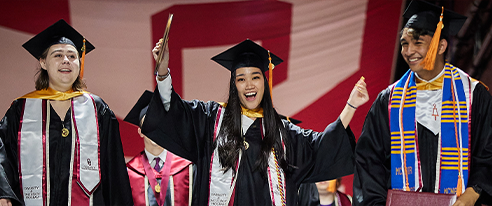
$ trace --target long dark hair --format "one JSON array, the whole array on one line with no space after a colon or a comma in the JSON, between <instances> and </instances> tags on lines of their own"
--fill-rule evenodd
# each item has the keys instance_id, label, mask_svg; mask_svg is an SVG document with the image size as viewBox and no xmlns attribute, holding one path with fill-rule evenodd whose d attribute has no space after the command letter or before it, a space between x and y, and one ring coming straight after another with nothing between
<instances>
[{"instance_id":1,"label":"long dark hair","mask_svg":"<svg viewBox=\"0 0 492 206\"><path fill-rule=\"evenodd\" d=\"M239 150L243 149L243 139L241 133L241 105L237 89L235 84L236 76L236 71L230 73L231 74L228 100L220 132L214 144L218 145L219 159L222 166L225 172L234 167L233 173L235 174L236 162L239 155ZM267 80L264 73L262 72L264 79L264 95L260 105L263 109L263 121L265 129L265 132L261 147L260 155L256 162L256 168L263 174L265 174L268 164L268 159L273 147L275 150L275 157L280 164L278 165L286 171L288 163L287 162L286 155L288 152L288 140L284 126L279 116L273 106ZM284 151L279 133L282 133L283 140L287 151ZM223 141L223 144L217 144L217 141Z\"/></svg>"}]
</instances>

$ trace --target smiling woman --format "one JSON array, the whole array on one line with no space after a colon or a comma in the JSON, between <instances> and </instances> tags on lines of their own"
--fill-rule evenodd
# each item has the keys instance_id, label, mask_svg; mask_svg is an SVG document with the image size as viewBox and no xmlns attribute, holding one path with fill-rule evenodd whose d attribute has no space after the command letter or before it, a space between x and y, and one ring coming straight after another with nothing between
<instances>
[{"instance_id":1,"label":"smiling woman","mask_svg":"<svg viewBox=\"0 0 492 206\"><path fill-rule=\"evenodd\" d=\"M0 123L0 205L75 205L133 205L128 177L124 160L117 119L101 98L84 90L85 86L80 76L81 66L80 56L83 52L88 53L94 48L90 42L64 21L60 20L25 43L23 47L39 60L40 66L36 83L36 90L15 100Z\"/></svg>"},{"instance_id":2,"label":"smiling woman","mask_svg":"<svg viewBox=\"0 0 492 206\"><path fill-rule=\"evenodd\" d=\"M211 58L216 62L223 66L231 72L228 103L206 102L196 100L190 101L182 100L172 88L171 77L167 68L169 56L167 47L156 78L158 85L146 114L146 120L142 126L142 132L155 142L172 152L193 162L198 167L195 180L193 205L296 205L298 188L301 182L315 182L334 178L353 173L353 151L355 144L355 139L348 125L357 107L368 101L366 85L361 78L352 90L346 106L336 121L326 127L325 131L319 132L301 128L280 118L272 103L270 88L264 73L272 66L280 64L283 60L250 40L246 40ZM159 41L153 51L155 59L161 46Z\"/></svg>"},{"instance_id":3,"label":"smiling woman","mask_svg":"<svg viewBox=\"0 0 492 206\"><path fill-rule=\"evenodd\" d=\"M45 89L49 87L58 91L65 92L71 89L73 89L77 91L85 88L85 84L81 81L79 77L80 65L80 61L78 53L75 47L69 44L56 44L49 47L46 52L43 52L43 56L40 57L40 63L42 70L39 72L46 72L48 76L48 85L40 85L41 89ZM73 86L76 80L80 81L79 85ZM46 76L39 75L37 79L42 78Z\"/></svg>"},{"instance_id":4,"label":"smiling woman","mask_svg":"<svg viewBox=\"0 0 492 206\"><path fill-rule=\"evenodd\" d=\"M248 109L257 109L260 104L261 100L263 99L263 95L265 86L265 79L262 74L262 72L259 68L255 67L241 67L235 71L236 73L236 80L235 85L238 91L241 105Z\"/></svg>"}]
</instances>

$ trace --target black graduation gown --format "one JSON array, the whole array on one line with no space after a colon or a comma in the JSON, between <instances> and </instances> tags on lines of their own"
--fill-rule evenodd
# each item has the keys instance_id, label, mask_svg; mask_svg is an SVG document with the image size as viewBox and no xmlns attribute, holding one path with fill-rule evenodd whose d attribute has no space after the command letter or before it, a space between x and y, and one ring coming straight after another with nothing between
<instances>
[{"instance_id":1,"label":"black graduation gown","mask_svg":"<svg viewBox=\"0 0 492 206\"><path fill-rule=\"evenodd\" d=\"M320 206L319 194L318 189L315 183L304 183L300 185L298 193L299 195L298 205L303 206Z\"/></svg>"},{"instance_id":2,"label":"black graduation gown","mask_svg":"<svg viewBox=\"0 0 492 206\"><path fill-rule=\"evenodd\" d=\"M96 103L96 107L98 114L98 118L100 141L101 182L94 194L94 205L133 205L133 201L120 138L118 122L113 113L102 99L95 95L92 95ZM22 114L22 109L25 99L19 99L14 101L4 117L0 122L0 137L4 145L0 144L0 198L8 198L12 200L13 205L19 205L24 204L20 193L19 182L17 146L18 142L19 119ZM70 119L71 109L67 112L63 122L51 106L49 131L50 135L50 182L51 186L50 193L50 205L68 205L68 190L71 150L71 134L66 138L61 137L62 123L71 133L71 121Z\"/></svg>"},{"instance_id":3,"label":"black graduation gown","mask_svg":"<svg viewBox=\"0 0 492 206\"><path fill-rule=\"evenodd\" d=\"M385 205L388 188L391 189L391 172L390 133L388 117L388 101L391 90L387 88L378 95L366 117L362 132L357 144L355 153L356 157L356 167L354 179L354 195L353 199L354 205ZM489 199L492 192L492 98L485 87L479 83L473 91L471 122L471 157L468 183L467 188L476 185L483 189L477 204L482 201L492 204ZM417 125L419 149L423 182L423 192L432 192L435 185L435 175L438 141L438 137L429 130L420 124Z\"/></svg>"},{"instance_id":4,"label":"black graduation gown","mask_svg":"<svg viewBox=\"0 0 492 206\"><path fill-rule=\"evenodd\" d=\"M193 196L193 205L207 205L209 193L209 178L211 155L214 151L213 142L214 125L219 104L215 102L187 101L182 100L173 90L171 96L170 108L167 113L162 103L158 89L157 88L148 109L142 129L143 133L158 144L172 152L195 163L197 167ZM353 173L353 151L355 144L354 136L349 127L345 129L339 119L326 127L325 131L320 133L303 129L289 122L284 121L287 136L291 153L287 154L288 163L295 167L292 172L286 174L286 197L287 205L297 205L297 191L301 182L316 182L335 178ZM245 152L240 164L235 191L234 205L272 205L266 174L261 174L254 166L260 149L261 139L260 131L261 125L259 117L246 132L245 137L250 146Z\"/></svg>"}]
</instances>

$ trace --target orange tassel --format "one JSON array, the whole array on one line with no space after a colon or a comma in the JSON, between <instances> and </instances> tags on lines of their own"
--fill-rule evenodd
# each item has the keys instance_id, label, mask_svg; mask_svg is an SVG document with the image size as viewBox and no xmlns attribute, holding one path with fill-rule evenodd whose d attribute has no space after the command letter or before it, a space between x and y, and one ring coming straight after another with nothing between
<instances>
[{"instance_id":1,"label":"orange tassel","mask_svg":"<svg viewBox=\"0 0 492 206\"><path fill-rule=\"evenodd\" d=\"M268 49L269 61L269 77L268 82L269 84L270 94L273 101L273 95L272 91L273 85L273 70L274 66L272 62L271 61L270 51Z\"/></svg>"},{"instance_id":2,"label":"orange tassel","mask_svg":"<svg viewBox=\"0 0 492 206\"><path fill-rule=\"evenodd\" d=\"M85 61L86 47L85 43L86 41L84 37L83 41L83 45L81 50L82 50L81 62L80 71L80 76L81 80L83 78L84 70L84 63Z\"/></svg>"},{"instance_id":3,"label":"orange tassel","mask_svg":"<svg viewBox=\"0 0 492 206\"><path fill-rule=\"evenodd\" d=\"M462 186L463 188L462 184L461 173L458 177L457 191L456 192L457 197L461 197L460 196L462 192Z\"/></svg>"},{"instance_id":4,"label":"orange tassel","mask_svg":"<svg viewBox=\"0 0 492 206\"><path fill-rule=\"evenodd\" d=\"M328 186L326 190L331 193L336 193L337 189L337 180L335 179L331 180L328 181Z\"/></svg>"},{"instance_id":5,"label":"orange tassel","mask_svg":"<svg viewBox=\"0 0 492 206\"><path fill-rule=\"evenodd\" d=\"M440 39L441 31L444 26L442 21L444 8L442 6L442 11L440 16L440 20L438 24L435 32L430 44L428 51L424 60L420 65L424 65L424 69L427 70L433 70L437 53Z\"/></svg>"},{"instance_id":6,"label":"orange tassel","mask_svg":"<svg viewBox=\"0 0 492 206\"><path fill-rule=\"evenodd\" d=\"M458 180L456 192L457 197L460 197L463 187L462 178L462 170L461 172L462 164L462 156L459 142L457 126L457 122L460 122L461 119L456 120L456 112L457 114L456 108L457 108L455 95L453 81L451 81L451 89L453 101L452 100L453 106L453 116L456 142L457 148L456 147L458 154L459 152L458 167L459 172L458 175Z\"/></svg>"}]
</instances>

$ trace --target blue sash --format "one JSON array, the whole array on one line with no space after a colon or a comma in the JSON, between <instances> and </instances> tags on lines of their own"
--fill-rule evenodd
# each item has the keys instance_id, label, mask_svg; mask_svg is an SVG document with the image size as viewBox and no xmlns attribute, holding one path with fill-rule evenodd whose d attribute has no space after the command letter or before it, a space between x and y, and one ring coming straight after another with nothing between
<instances>
[{"instance_id":1,"label":"blue sash","mask_svg":"<svg viewBox=\"0 0 492 206\"><path fill-rule=\"evenodd\" d=\"M470 85L465 89L461 78L468 78L465 73L460 73L460 71L449 63L445 63L441 116L441 130L440 135L438 159L439 169L436 173L436 185L439 185L435 192L450 194L456 194L458 178L460 171L463 184L462 193L466 187L468 176L469 114L469 108L470 100L467 100L466 93L470 91ZM415 80L415 73L409 70L394 86L390 101L390 109L391 153L391 181L393 189L409 191L418 191L423 187L422 182L420 168L420 162L418 150L418 141L416 129L415 109L416 105L416 96L417 92Z\"/></svg>"}]
</instances>

